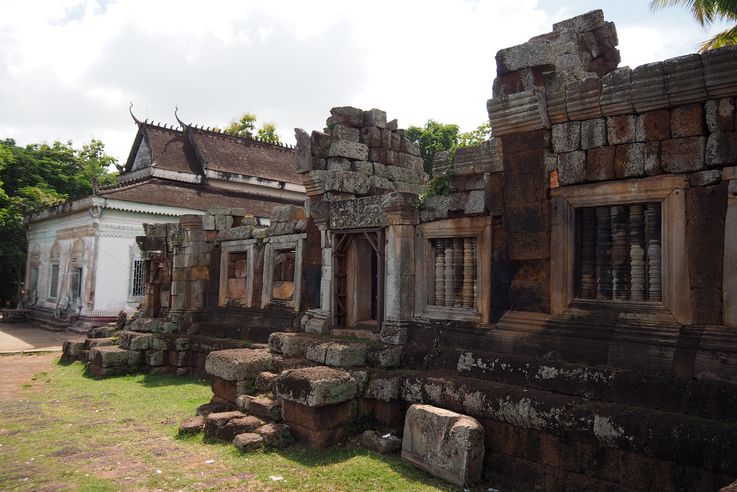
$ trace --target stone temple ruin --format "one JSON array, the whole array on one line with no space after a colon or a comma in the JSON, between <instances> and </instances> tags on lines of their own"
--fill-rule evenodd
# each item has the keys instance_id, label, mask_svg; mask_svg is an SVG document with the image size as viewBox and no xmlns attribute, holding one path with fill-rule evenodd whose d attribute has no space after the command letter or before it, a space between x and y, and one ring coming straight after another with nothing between
<instances>
[{"instance_id":1,"label":"stone temple ruin","mask_svg":"<svg viewBox=\"0 0 737 492\"><path fill-rule=\"evenodd\" d=\"M459 486L485 477L490 483L557 490L717 490L737 478L737 164L737 47L728 47L636 67L618 67L617 33L599 10L554 25L553 31L497 53L497 76L488 106L494 137L483 145L436 154L430 187L417 149L384 111L334 107L323 131L296 130L298 163L308 195L305 207L277 206L266 229L236 208L211 210L208 216L184 216L178 225L150 225L138 242L145 255L148 282L143 308L118 331L106 327L66 344L64 357L86 359L90 373L103 376L135 371L202 375L212 381L213 399L182 427L182 432L204 432L206 439L232 440L242 450L297 441L318 448L339 443L364 426L363 442L384 453L401 448L402 458Z\"/></svg>"}]
</instances>

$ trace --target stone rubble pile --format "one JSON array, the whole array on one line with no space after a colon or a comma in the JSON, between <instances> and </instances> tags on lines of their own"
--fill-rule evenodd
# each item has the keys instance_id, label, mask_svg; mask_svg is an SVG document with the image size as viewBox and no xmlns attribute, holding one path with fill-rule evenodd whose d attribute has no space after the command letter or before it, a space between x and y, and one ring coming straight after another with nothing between
<instances>
[{"instance_id":1,"label":"stone rubble pile","mask_svg":"<svg viewBox=\"0 0 737 492\"><path fill-rule=\"evenodd\" d=\"M367 196L381 195L393 191L400 191L420 193L427 179L418 147L407 138L403 129L397 129L397 120L387 121L386 112L376 109L365 111L352 107L332 107L324 132L314 131L310 134L301 129L296 128L298 171L307 174L306 184L308 196L322 195L326 201L344 200Z\"/></svg>"}]
</instances>

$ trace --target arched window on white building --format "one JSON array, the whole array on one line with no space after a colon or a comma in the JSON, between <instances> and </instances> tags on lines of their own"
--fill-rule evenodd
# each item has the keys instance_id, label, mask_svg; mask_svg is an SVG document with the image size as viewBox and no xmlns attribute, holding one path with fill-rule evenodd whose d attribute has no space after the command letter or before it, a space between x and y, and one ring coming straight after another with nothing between
<instances>
[{"instance_id":1,"label":"arched window on white building","mask_svg":"<svg viewBox=\"0 0 737 492\"><path fill-rule=\"evenodd\" d=\"M60 247L57 241L55 242L50 251L49 262L50 273L49 278L49 285L48 298L55 300L57 299L59 292L60 266Z\"/></svg>"},{"instance_id":2,"label":"arched window on white building","mask_svg":"<svg viewBox=\"0 0 737 492\"><path fill-rule=\"evenodd\" d=\"M141 251L135 243L130 246L129 252L130 262L129 289L129 302L139 302L142 300L145 293L145 261L141 256Z\"/></svg>"}]
</instances>

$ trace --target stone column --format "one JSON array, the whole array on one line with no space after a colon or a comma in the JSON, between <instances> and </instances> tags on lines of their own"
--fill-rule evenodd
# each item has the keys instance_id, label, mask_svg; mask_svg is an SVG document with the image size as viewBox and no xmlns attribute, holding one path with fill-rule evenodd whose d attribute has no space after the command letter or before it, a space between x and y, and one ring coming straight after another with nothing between
<instances>
[{"instance_id":1,"label":"stone column","mask_svg":"<svg viewBox=\"0 0 737 492\"><path fill-rule=\"evenodd\" d=\"M597 299L611 299L612 283L611 252L611 237L610 214L609 207L596 207L597 223L596 257Z\"/></svg>"},{"instance_id":2,"label":"stone column","mask_svg":"<svg viewBox=\"0 0 737 492\"><path fill-rule=\"evenodd\" d=\"M627 299L628 279L628 252L627 241L626 218L626 208L623 206L614 206L610 207L612 238L612 270L613 282L612 291L614 299L623 300Z\"/></svg>"},{"instance_id":3,"label":"stone column","mask_svg":"<svg viewBox=\"0 0 737 492\"><path fill-rule=\"evenodd\" d=\"M309 333L328 334L332 325L331 316L332 288L333 273L332 268L332 234L329 228L329 211L327 202L307 200L306 205L306 211L309 218L313 220L320 234L321 256L320 301L320 309L311 309L306 312L302 320L301 325L304 331Z\"/></svg>"},{"instance_id":4,"label":"stone column","mask_svg":"<svg viewBox=\"0 0 737 492\"><path fill-rule=\"evenodd\" d=\"M591 207L587 207L582 209L582 239L580 297L588 299L592 299L596 297L596 289L595 285L596 273L596 216L595 209Z\"/></svg>"},{"instance_id":5,"label":"stone column","mask_svg":"<svg viewBox=\"0 0 737 492\"><path fill-rule=\"evenodd\" d=\"M729 181L728 188L727 208L725 218L724 245L723 270L723 310L724 324L733 327L737 328L737 167L723 169L723 179Z\"/></svg>"},{"instance_id":6,"label":"stone column","mask_svg":"<svg viewBox=\"0 0 737 492\"><path fill-rule=\"evenodd\" d=\"M384 343L403 344L406 340L407 327L414 313L415 273L415 227L418 221L417 195L411 193L395 192L387 195L382 202L382 207L387 218L385 260L384 305L384 317L380 334L380 338Z\"/></svg>"},{"instance_id":7,"label":"stone column","mask_svg":"<svg viewBox=\"0 0 737 492\"><path fill-rule=\"evenodd\" d=\"M661 301L662 297L661 260L662 256L661 249L661 218L660 205L652 203L646 205L645 213L646 223L645 227L647 250L647 293L649 301Z\"/></svg>"},{"instance_id":8,"label":"stone column","mask_svg":"<svg viewBox=\"0 0 737 492\"><path fill-rule=\"evenodd\" d=\"M435 293L434 297L436 306L443 306L445 302L445 239L437 239L434 244L435 264Z\"/></svg>"}]
</instances>

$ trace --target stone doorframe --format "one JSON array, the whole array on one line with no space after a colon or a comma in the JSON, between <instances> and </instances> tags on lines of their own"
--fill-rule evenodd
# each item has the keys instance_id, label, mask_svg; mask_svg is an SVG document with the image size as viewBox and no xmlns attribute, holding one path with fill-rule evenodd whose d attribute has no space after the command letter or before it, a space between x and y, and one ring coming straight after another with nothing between
<instances>
[{"instance_id":1,"label":"stone doorframe","mask_svg":"<svg viewBox=\"0 0 737 492\"><path fill-rule=\"evenodd\" d=\"M490 216L481 216L442 220L420 224L416 229L416 245L415 268L417 279L415 293L415 317L430 319L469 321L488 324L490 318L491 304L491 259L493 251L492 232L492 220ZM428 280L433 278L434 256L430 246L430 239L451 238L475 237L477 241L477 275L478 295L475 309L428 305Z\"/></svg>"},{"instance_id":2,"label":"stone doorframe","mask_svg":"<svg viewBox=\"0 0 737 492\"><path fill-rule=\"evenodd\" d=\"M245 252L247 255L247 268L245 302L245 307L252 307L255 271L255 251L256 240L250 239L246 240L238 240L222 242L221 246L219 287L218 306L223 306L227 303L228 281L228 264L230 255L234 253L241 253Z\"/></svg>"},{"instance_id":3,"label":"stone doorframe","mask_svg":"<svg viewBox=\"0 0 737 492\"><path fill-rule=\"evenodd\" d=\"M563 314L575 300L582 305L594 308L602 303L632 307L642 306L651 309L658 306L667 309L677 322L686 325L693 322L690 288L691 284L687 261L686 240L686 196L685 189L689 187L688 177L680 175L668 175L622 181L561 187L551 190L552 221L551 226L551 279L550 284L551 314L556 315ZM661 202L662 272L662 303L649 302L645 303L633 301L591 300L579 301L575 299L575 283L576 247L575 212L577 208L586 207L621 205L647 202Z\"/></svg>"},{"instance_id":4,"label":"stone doorframe","mask_svg":"<svg viewBox=\"0 0 737 492\"><path fill-rule=\"evenodd\" d=\"M295 250L294 283L294 289L291 301L285 301L285 304L291 307L296 311L299 311L301 298L301 294L303 251L305 246L306 238L306 233L280 236L267 237L264 252L263 282L262 291L261 307L265 307L272 303L273 270L275 253L280 251L291 250Z\"/></svg>"}]
</instances>

